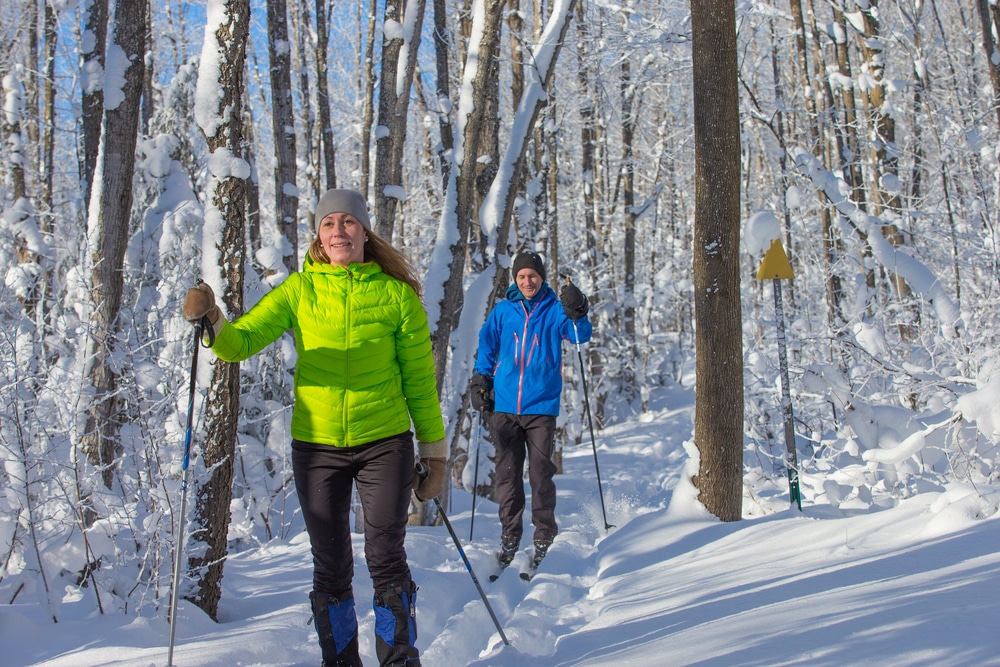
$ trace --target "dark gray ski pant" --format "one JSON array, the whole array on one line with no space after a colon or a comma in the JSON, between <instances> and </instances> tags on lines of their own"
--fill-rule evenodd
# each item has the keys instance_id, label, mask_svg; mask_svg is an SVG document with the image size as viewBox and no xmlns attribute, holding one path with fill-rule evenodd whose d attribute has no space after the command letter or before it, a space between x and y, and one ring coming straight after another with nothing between
<instances>
[{"instance_id":1,"label":"dark gray ski pant","mask_svg":"<svg viewBox=\"0 0 1000 667\"><path fill-rule=\"evenodd\" d=\"M493 416L493 430L497 455L496 466L499 517L502 529L502 540L519 542L523 534L522 517L525 506L525 496L523 480L524 465L527 458L532 499L531 518L535 528L533 541L550 543L558 532L554 511L556 504L556 490L553 477L557 469L552 459L556 418L550 415L519 415L497 412Z\"/></svg>"},{"instance_id":2,"label":"dark gray ski pant","mask_svg":"<svg viewBox=\"0 0 1000 667\"><path fill-rule=\"evenodd\" d=\"M412 433L406 433L356 447L341 448L292 440L292 461L296 488L312 549L314 566L313 587L316 592L342 600L352 589L354 562L351 540L350 512L353 487L356 483L364 514L365 556L376 595L388 589L389 585L412 582L404 546L408 510L414 473L414 447Z\"/></svg>"}]
</instances>

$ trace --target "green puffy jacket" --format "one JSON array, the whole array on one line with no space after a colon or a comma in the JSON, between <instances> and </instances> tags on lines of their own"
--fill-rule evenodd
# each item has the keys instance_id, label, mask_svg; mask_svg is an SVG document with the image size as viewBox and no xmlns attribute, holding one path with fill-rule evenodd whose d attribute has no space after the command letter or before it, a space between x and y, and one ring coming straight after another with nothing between
<instances>
[{"instance_id":1,"label":"green puffy jacket","mask_svg":"<svg viewBox=\"0 0 1000 667\"><path fill-rule=\"evenodd\" d=\"M307 257L304 272L294 273L266 295L244 315L232 323L223 323L212 348L220 359L236 362L250 357L280 337L287 329L293 329L298 356L295 377L295 398L291 426L291 437L303 441L342 447L356 446L408 431L412 420L417 439L425 444L443 439L445 434L436 387L428 322L424 307L411 286L384 273L376 263L353 264L348 268L313 262Z\"/></svg>"}]
</instances>

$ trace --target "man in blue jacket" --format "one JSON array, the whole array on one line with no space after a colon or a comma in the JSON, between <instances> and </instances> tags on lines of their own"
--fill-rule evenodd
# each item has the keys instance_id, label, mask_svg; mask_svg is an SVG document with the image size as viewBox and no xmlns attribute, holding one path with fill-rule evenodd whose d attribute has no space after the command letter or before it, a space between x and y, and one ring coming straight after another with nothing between
<instances>
[{"instance_id":1,"label":"man in blue jacket","mask_svg":"<svg viewBox=\"0 0 1000 667\"><path fill-rule=\"evenodd\" d=\"M591 338L592 327L587 317L589 301L576 286L567 282L558 300L545 280L546 272L541 257L533 252L522 252L515 258L512 268L514 283L507 290L505 299L494 307L480 331L475 374L470 385L472 405L485 414L493 412L493 431L497 455L496 466L499 517L502 529L499 558L501 569L510 564L518 550L523 532L522 519L525 503L523 472L526 457L529 464L529 480L532 494L533 566L542 560L558 531L555 515L556 491L553 479L556 468L552 460L556 417L559 413L562 384L562 341L585 342Z\"/></svg>"}]
</instances>

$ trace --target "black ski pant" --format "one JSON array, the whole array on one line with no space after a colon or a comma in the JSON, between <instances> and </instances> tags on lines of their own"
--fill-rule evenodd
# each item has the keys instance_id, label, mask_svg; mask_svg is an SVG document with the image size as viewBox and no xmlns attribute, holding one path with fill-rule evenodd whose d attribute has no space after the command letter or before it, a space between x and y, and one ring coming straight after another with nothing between
<instances>
[{"instance_id":1,"label":"black ski pant","mask_svg":"<svg viewBox=\"0 0 1000 667\"><path fill-rule=\"evenodd\" d=\"M293 471L298 495L312 549L314 566L313 587L315 592L337 599L351 598L354 561L351 540L350 511L353 487L356 483L364 514L365 556L376 595L395 584L410 584L411 578L404 546L408 510L414 473L414 447L412 433L406 433L356 447L341 448L292 440Z\"/></svg>"},{"instance_id":2,"label":"black ski pant","mask_svg":"<svg viewBox=\"0 0 1000 667\"><path fill-rule=\"evenodd\" d=\"M558 532L554 511L556 504L556 490L553 477L557 469L552 459L556 418L550 415L520 415L496 412L493 419L494 434L497 457L495 466L502 538L505 542L520 542L523 533L522 518L525 506L525 496L523 480L524 465L527 458L532 499L531 518L535 528L533 538L535 542L551 543Z\"/></svg>"}]
</instances>

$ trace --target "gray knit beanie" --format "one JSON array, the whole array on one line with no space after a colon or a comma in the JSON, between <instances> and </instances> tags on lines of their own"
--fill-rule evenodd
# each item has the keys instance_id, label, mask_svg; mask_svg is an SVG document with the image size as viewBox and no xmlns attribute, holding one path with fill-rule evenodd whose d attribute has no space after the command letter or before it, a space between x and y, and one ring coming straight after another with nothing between
<instances>
[{"instance_id":1,"label":"gray knit beanie","mask_svg":"<svg viewBox=\"0 0 1000 667\"><path fill-rule=\"evenodd\" d=\"M528 251L523 251L517 255L512 264L512 276L516 279L518 273L521 269L528 268L532 269L540 275L544 282L546 278L546 271L541 257L536 253Z\"/></svg>"},{"instance_id":2,"label":"gray knit beanie","mask_svg":"<svg viewBox=\"0 0 1000 667\"><path fill-rule=\"evenodd\" d=\"M328 215L339 212L348 213L357 219L367 231L371 231L371 224L367 208L367 203L364 197L357 191L346 189L330 189L323 194L316 205L314 220L314 231L318 231L319 223Z\"/></svg>"}]
</instances>

